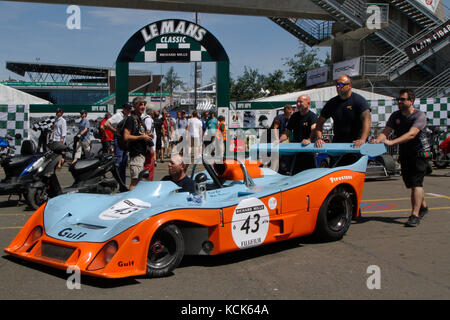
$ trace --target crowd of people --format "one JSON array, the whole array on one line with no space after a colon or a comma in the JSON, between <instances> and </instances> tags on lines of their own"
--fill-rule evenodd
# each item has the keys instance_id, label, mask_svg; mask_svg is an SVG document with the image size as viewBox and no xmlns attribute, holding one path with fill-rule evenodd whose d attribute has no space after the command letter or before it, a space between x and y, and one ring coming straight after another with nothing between
<instances>
[{"instance_id":1,"label":"crowd of people","mask_svg":"<svg viewBox=\"0 0 450 320\"><path fill-rule=\"evenodd\" d=\"M171 162L174 148L183 141L189 145L187 154L192 155L194 159L199 159L204 146L219 137L223 140L222 131L225 135L226 131L222 117L216 118L214 112L205 112L200 116L196 110L189 114L184 111L177 112L175 119L169 112L150 109L146 107L146 99L137 96L132 102L123 104L122 109L112 116L107 114L100 125L100 135L104 152L114 153L118 158L118 164L120 176L126 183L126 169L129 165L131 178L130 189L134 188L138 181L139 173L143 170L148 170L149 174L148 180L154 180L154 169L157 164L167 161ZM123 139L128 143L127 152L121 149L116 138L119 126L124 119Z\"/></svg>"},{"instance_id":2,"label":"crowd of people","mask_svg":"<svg viewBox=\"0 0 450 320\"><path fill-rule=\"evenodd\" d=\"M203 148L216 139L226 140L226 131L224 117L216 118L215 113L206 111L200 116L196 110L189 114L185 111L178 111L174 119L169 112L149 109L146 105L146 99L137 96L131 103L126 103L113 115L106 112L98 127L99 136L104 154L114 154L117 158L120 179L126 184L126 170L129 165L131 181L129 185L130 190L136 186L141 171L148 170L148 180L154 180L154 169L158 163L169 162L169 166L174 161L172 152L175 146L183 141L189 145L187 154L193 155L194 159L200 159ZM90 140L91 128L87 116L87 111L81 110L80 115L81 119L78 125L78 133L74 136L73 155L72 164L83 158L90 158ZM67 124L63 116L64 112L60 107L56 111L56 116L49 129L50 135L50 141L56 141L66 144ZM120 130L123 130L123 138L127 144L126 151L120 148L117 137ZM57 167L61 168L65 160L64 156ZM220 147L223 153L223 141ZM179 159L175 159L176 163L179 164Z\"/></svg>"}]
</instances>

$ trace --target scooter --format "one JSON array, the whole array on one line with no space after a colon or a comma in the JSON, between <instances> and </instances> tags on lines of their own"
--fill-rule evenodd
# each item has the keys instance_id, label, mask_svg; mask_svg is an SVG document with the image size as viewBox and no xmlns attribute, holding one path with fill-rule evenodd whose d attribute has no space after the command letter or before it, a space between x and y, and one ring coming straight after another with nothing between
<instances>
[{"instance_id":1,"label":"scooter","mask_svg":"<svg viewBox=\"0 0 450 320\"><path fill-rule=\"evenodd\" d=\"M9 157L10 157L14 156L16 149L13 145L11 145L10 141L12 141L15 139L21 139L22 135L21 134L17 134L13 137L8 134L3 138L0 137L0 162Z\"/></svg>"},{"instance_id":2,"label":"scooter","mask_svg":"<svg viewBox=\"0 0 450 320\"><path fill-rule=\"evenodd\" d=\"M23 140L20 155L12 155L16 147L9 145L5 145L5 149L10 149L5 152L5 157L1 161L1 165L5 173L5 177L0 182L0 195L19 195L19 200L21 199L22 195L26 190L26 184L19 180L25 169L37 160L41 156L35 153L37 149L31 140ZM21 138L20 133L16 138Z\"/></svg>"},{"instance_id":3,"label":"scooter","mask_svg":"<svg viewBox=\"0 0 450 320\"><path fill-rule=\"evenodd\" d=\"M26 194L26 200L29 206L34 209L38 208L50 198L63 194L72 193L92 193L109 194L115 191L118 186L120 192L129 191L119 176L116 156L108 154L100 158L88 159L80 160L70 166L69 169L75 182L69 187L62 188L56 174L56 167L64 152L69 152L72 150L60 142L53 142L48 145L49 150L44 156L34 163L28 169L28 173L20 178L23 180L34 180L28 186ZM113 178L106 178L108 172L112 173Z\"/></svg>"},{"instance_id":4,"label":"scooter","mask_svg":"<svg viewBox=\"0 0 450 320\"><path fill-rule=\"evenodd\" d=\"M11 137L9 134L5 136L7 137L1 138L0 136L0 161L4 161L2 160L13 155L16 149L14 146L10 145L9 141L11 141L15 138Z\"/></svg>"}]
</instances>

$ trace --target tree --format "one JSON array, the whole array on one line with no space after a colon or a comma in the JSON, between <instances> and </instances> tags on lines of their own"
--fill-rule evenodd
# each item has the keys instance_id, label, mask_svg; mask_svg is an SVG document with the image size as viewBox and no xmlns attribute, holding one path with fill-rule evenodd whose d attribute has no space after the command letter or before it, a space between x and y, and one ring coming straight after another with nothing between
<instances>
[{"instance_id":1,"label":"tree","mask_svg":"<svg viewBox=\"0 0 450 320\"><path fill-rule=\"evenodd\" d=\"M238 77L236 81L232 80L230 88L230 99L233 101L241 101L254 99L262 96L261 89L265 88L264 87L264 76L260 74L257 70L252 69L245 66L244 69L244 73L242 76Z\"/></svg>"},{"instance_id":2,"label":"tree","mask_svg":"<svg viewBox=\"0 0 450 320\"><path fill-rule=\"evenodd\" d=\"M315 69L323 65L323 61L318 56L318 49L308 49L305 44L301 43L300 46L300 52L294 55L294 58L283 58L287 61L283 64L289 68L287 72L294 85L295 90L303 89L306 87L307 71Z\"/></svg>"},{"instance_id":3,"label":"tree","mask_svg":"<svg viewBox=\"0 0 450 320\"><path fill-rule=\"evenodd\" d=\"M168 91L170 94L170 96L172 96L174 89L179 86L184 86L184 82L180 80L180 78L176 72L174 71L174 67L170 67L166 74L164 76L164 81L162 85L164 89Z\"/></svg>"},{"instance_id":4,"label":"tree","mask_svg":"<svg viewBox=\"0 0 450 320\"><path fill-rule=\"evenodd\" d=\"M284 73L283 71L278 69L264 77L264 89L268 90L269 91L271 95L276 95L284 93L286 93L286 91L284 79Z\"/></svg>"}]
</instances>

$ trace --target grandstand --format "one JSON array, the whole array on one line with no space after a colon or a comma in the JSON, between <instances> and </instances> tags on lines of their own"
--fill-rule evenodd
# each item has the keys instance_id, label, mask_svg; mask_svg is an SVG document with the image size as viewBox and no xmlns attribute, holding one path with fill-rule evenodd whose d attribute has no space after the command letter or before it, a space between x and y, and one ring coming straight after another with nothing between
<instances>
[{"instance_id":1,"label":"grandstand","mask_svg":"<svg viewBox=\"0 0 450 320\"><path fill-rule=\"evenodd\" d=\"M115 80L115 69L109 68L43 63L11 62L6 62L6 68L27 80L12 80L0 82L1 84L6 85L25 92L49 101L54 104L90 104L94 105L103 104L114 104ZM137 95L160 96L159 87L162 77L161 75L153 75L150 71L130 70L129 83L130 92Z\"/></svg>"}]
</instances>

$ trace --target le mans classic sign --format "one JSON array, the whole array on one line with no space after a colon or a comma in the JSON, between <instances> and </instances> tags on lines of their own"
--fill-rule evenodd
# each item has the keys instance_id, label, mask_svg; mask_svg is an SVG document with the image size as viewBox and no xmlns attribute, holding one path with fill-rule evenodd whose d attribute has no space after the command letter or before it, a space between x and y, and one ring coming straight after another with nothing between
<instances>
[{"instance_id":1,"label":"le mans classic sign","mask_svg":"<svg viewBox=\"0 0 450 320\"><path fill-rule=\"evenodd\" d=\"M437 44L445 40L449 37L450 33L450 20L447 21L411 45L405 48L406 53L411 60L417 57Z\"/></svg>"}]
</instances>

